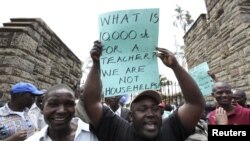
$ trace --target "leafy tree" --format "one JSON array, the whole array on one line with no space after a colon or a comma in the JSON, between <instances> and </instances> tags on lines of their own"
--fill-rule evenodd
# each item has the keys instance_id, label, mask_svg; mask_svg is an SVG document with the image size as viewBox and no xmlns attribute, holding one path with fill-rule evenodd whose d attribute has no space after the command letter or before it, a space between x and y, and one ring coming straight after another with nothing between
<instances>
[{"instance_id":1,"label":"leafy tree","mask_svg":"<svg viewBox=\"0 0 250 141\"><path fill-rule=\"evenodd\" d=\"M187 11L183 10L180 6L176 5L177 7L175 9L176 14L175 15L175 21L173 23L174 26L176 27L180 26L183 30L185 34L187 30L187 29L194 21L191 16L189 12L190 11Z\"/></svg>"},{"instance_id":2,"label":"leafy tree","mask_svg":"<svg viewBox=\"0 0 250 141\"><path fill-rule=\"evenodd\" d=\"M178 28L178 27L182 27L180 28L184 31L184 35L187 31L189 26L190 27L194 21L192 18L192 17L189 12L190 11L186 11L182 9L179 5L176 5L176 6L175 10L174 10L176 14L174 15L175 17L175 21L174 19L173 25ZM187 69L186 60L184 54L184 47L186 46L180 46L176 44L176 53L178 60L182 65L185 69Z\"/></svg>"}]
</instances>

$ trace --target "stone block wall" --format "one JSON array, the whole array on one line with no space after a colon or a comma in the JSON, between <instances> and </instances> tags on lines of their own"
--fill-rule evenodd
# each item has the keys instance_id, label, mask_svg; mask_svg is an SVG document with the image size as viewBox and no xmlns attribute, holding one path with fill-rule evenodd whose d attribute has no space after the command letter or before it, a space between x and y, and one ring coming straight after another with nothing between
<instances>
[{"instance_id":1,"label":"stone block wall","mask_svg":"<svg viewBox=\"0 0 250 141\"><path fill-rule=\"evenodd\" d=\"M41 89L47 89L55 84L64 83L68 85L74 90L78 83L79 85L82 74L81 66L82 66L81 62L74 54L61 40L46 24L42 19L36 18L14 18L8 23L4 23L2 28L0 26L0 93L2 94L0 98L0 103L5 102L9 100L9 92L12 84L22 81L29 82L33 83Z\"/></svg>"},{"instance_id":2,"label":"stone block wall","mask_svg":"<svg viewBox=\"0 0 250 141\"><path fill-rule=\"evenodd\" d=\"M210 69L218 78L220 80L228 82L233 88L237 88L241 89L245 91L248 97L248 101L250 102L250 35L250 0L205 0L206 5L207 9L207 14L201 14L200 16L189 30L184 37L185 48L184 49L187 60L188 68L191 68L203 62L208 62Z\"/></svg>"}]
</instances>

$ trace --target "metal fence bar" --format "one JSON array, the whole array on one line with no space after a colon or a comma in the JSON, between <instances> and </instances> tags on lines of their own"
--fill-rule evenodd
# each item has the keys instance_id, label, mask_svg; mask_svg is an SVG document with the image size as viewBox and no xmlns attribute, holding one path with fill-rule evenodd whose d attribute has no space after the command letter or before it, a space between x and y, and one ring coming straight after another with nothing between
<instances>
[{"instance_id":1,"label":"metal fence bar","mask_svg":"<svg viewBox=\"0 0 250 141\"><path fill-rule=\"evenodd\" d=\"M165 86L161 86L161 92L165 99L164 98L165 105L166 103L171 104L173 104L177 106L179 106L181 104L182 100L182 95L180 87L178 83L176 82L171 81L167 81L166 85Z\"/></svg>"}]
</instances>

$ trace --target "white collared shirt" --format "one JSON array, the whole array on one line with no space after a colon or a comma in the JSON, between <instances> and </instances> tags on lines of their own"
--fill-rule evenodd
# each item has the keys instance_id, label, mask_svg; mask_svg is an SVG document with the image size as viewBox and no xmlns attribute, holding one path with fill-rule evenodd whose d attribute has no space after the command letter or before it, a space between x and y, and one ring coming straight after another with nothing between
<instances>
[{"instance_id":1,"label":"white collared shirt","mask_svg":"<svg viewBox=\"0 0 250 141\"><path fill-rule=\"evenodd\" d=\"M121 106L119 106L119 107L114 113L119 116L121 117Z\"/></svg>"},{"instance_id":2,"label":"white collared shirt","mask_svg":"<svg viewBox=\"0 0 250 141\"><path fill-rule=\"evenodd\" d=\"M92 133L90 132L89 128L89 124L88 124L84 122L78 118L77 117L75 118L71 119L76 121L78 126L76 131L74 141L98 141L97 137ZM45 127L40 130L42 131L37 132L32 136L25 140L26 141L52 141L48 135L47 136L48 126L47 124Z\"/></svg>"},{"instance_id":3,"label":"white collared shirt","mask_svg":"<svg viewBox=\"0 0 250 141\"><path fill-rule=\"evenodd\" d=\"M44 117L41 110L40 109L36 104L37 103L34 103L29 110L29 111L28 113L31 118L31 119L35 125L36 127L36 131L40 131L46 124L45 119L44 121Z\"/></svg>"}]
</instances>

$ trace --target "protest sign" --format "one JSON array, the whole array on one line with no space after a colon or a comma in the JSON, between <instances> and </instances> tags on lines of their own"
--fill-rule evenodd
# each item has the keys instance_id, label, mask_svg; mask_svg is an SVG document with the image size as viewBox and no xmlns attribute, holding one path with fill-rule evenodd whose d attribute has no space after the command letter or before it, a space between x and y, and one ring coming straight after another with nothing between
<instances>
[{"instance_id":1,"label":"protest sign","mask_svg":"<svg viewBox=\"0 0 250 141\"><path fill-rule=\"evenodd\" d=\"M126 93L138 92L147 89L159 89L159 75L156 50L155 49L158 44L159 13L159 9L135 9L133 10L129 10L115 11L102 14L99 17L99 29L100 41L102 42L103 48L102 55L100 59L101 71L101 76L103 84L103 93L105 97L115 96Z\"/></svg>"},{"instance_id":2,"label":"protest sign","mask_svg":"<svg viewBox=\"0 0 250 141\"><path fill-rule=\"evenodd\" d=\"M213 83L212 78L208 75L209 67L207 63L208 62L203 62L205 63L202 63L195 67L189 70L189 73L196 82L200 89L203 95L210 95L212 92L212 87Z\"/></svg>"}]
</instances>

